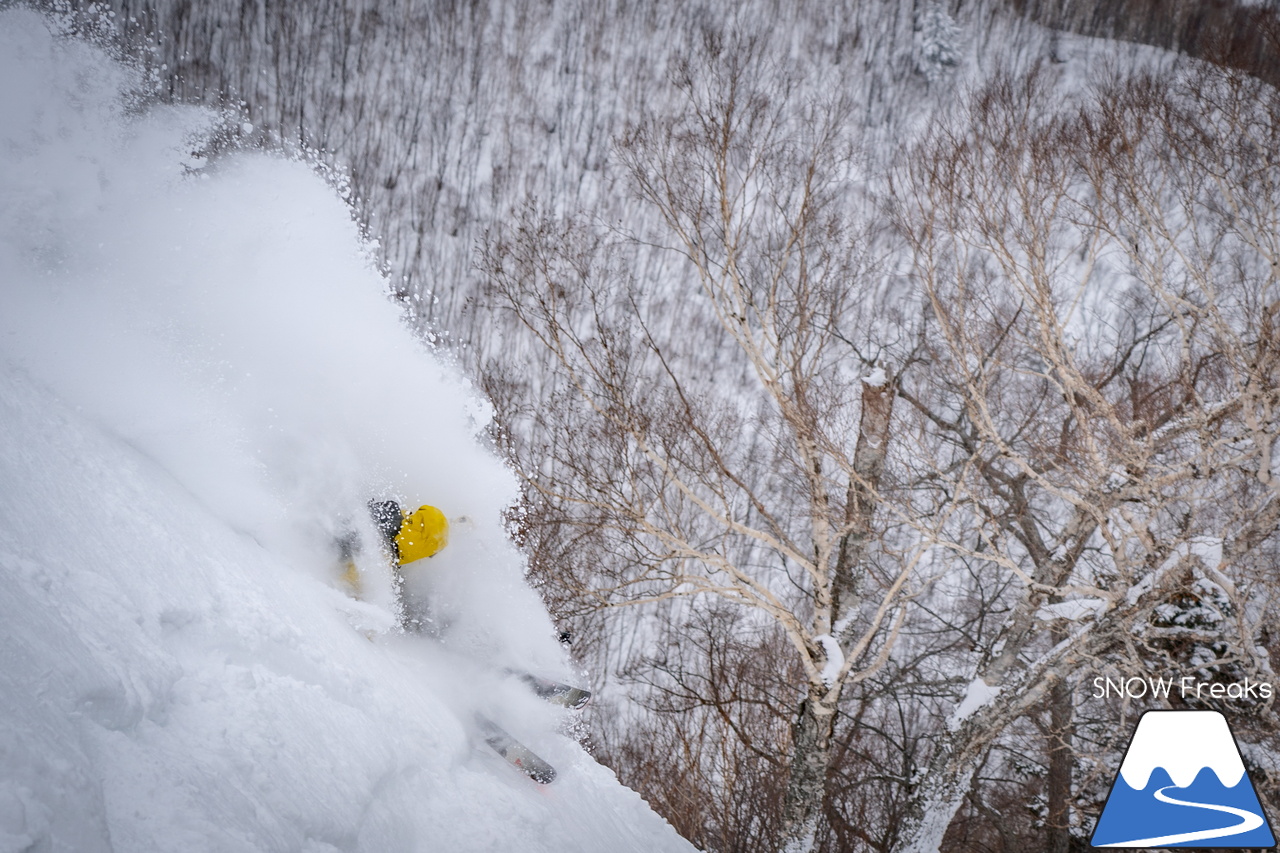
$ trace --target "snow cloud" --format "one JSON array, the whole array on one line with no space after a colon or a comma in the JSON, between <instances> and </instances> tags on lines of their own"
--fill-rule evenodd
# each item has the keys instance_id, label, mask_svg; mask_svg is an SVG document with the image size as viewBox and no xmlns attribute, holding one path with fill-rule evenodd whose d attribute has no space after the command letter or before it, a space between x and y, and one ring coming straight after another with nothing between
<instances>
[{"instance_id":1,"label":"snow cloud","mask_svg":"<svg viewBox=\"0 0 1280 853\"><path fill-rule=\"evenodd\" d=\"M448 559L432 562L435 569L468 556L468 565L437 572L476 632L491 635L512 626L501 644L527 647L527 631L552 634L537 597L523 584L521 557L502 535L502 511L518 495L514 476L482 443L490 410L456 370L409 333L344 199L306 163L252 151L203 157L209 134L229 119L206 110L148 104L142 75L84 42L56 37L45 19L28 10L10 10L0 29L0 355L155 463L227 525L298 567L321 574L332 570L334 536L346 526L367 527L364 504L372 496L394 496L410 507L432 502L452 518L467 517ZM488 599L509 602L496 614L471 605ZM389 569L381 595L391 597Z\"/></svg>"}]
</instances>

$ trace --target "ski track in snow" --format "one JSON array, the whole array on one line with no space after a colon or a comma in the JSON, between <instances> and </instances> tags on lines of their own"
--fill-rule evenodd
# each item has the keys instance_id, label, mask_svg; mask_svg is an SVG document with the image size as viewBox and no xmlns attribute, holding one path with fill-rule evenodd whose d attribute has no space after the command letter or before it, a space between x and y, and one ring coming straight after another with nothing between
<instances>
[{"instance_id":1,"label":"ski track in snow","mask_svg":"<svg viewBox=\"0 0 1280 853\"><path fill-rule=\"evenodd\" d=\"M1167 835L1105 845L1109 847L1163 847L1195 841L1223 838L1248 832L1262 826L1264 820L1261 816L1249 811L1231 806L1185 801L1168 796L1165 791L1178 788L1176 784L1157 789L1153 795L1159 801L1174 805L1211 810L1231 814L1241 818L1241 823L1227 827Z\"/></svg>"}]
</instances>

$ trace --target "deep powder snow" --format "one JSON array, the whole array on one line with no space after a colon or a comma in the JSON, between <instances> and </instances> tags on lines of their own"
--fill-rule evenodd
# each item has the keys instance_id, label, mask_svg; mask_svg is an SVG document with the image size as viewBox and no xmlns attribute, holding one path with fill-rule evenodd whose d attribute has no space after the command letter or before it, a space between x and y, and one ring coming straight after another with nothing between
<instances>
[{"instance_id":1,"label":"deep powder snow","mask_svg":"<svg viewBox=\"0 0 1280 853\"><path fill-rule=\"evenodd\" d=\"M523 579L523 560L504 535L501 514L517 493L514 479L480 441L489 412L459 376L407 334L340 195L307 165L261 154L198 155L220 118L199 110L147 105L140 76L93 45L56 35L57 26L28 10L0 12L0 585L0 850L142 851L688 850L688 845L564 733L564 715L496 673L499 663L566 674L549 618ZM332 539L347 527L369 532L362 505L373 495L438 504L457 521L451 546L408 583L448 628L446 643L396 631L397 604L388 567L366 555L364 601L345 595L337 576ZM479 707L556 764L562 775L549 789L535 786L474 741L466 722Z\"/></svg>"}]
</instances>

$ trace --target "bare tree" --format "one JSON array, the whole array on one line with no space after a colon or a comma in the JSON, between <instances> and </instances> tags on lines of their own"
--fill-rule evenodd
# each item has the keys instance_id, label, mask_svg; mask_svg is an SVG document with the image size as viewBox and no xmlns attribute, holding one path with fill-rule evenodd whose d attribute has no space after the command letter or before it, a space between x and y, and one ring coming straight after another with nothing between
<instances>
[{"instance_id":1,"label":"bare tree","mask_svg":"<svg viewBox=\"0 0 1280 853\"><path fill-rule=\"evenodd\" d=\"M803 682L803 673L778 632L740 607L713 600L704 608L673 607L693 612L661 625L623 675L647 688L627 701L641 704L645 713L634 716L624 729L605 739L595 753L671 821L680 833L701 849L719 851L769 850L776 845L786 785L786 759L796 684Z\"/></svg>"},{"instance_id":2,"label":"bare tree","mask_svg":"<svg viewBox=\"0 0 1280 853\"><path fill-rule=\"evenodd\" d=\"M791 100L796 80L766 60L754 41L726 44L709 32L700 46L708 67L676 66L672 77L687 99L679 117L653 117L627 132L619 147L639 198L657 210L664 228L652 235L612 235L544 219L489 239L481 261L492 287L557 364L564 383L543 396L549 403L530 413L536 465L525 476L562 526L598 537L601 564L579 592L602 606L659 601L673 596L718 597L766 619L793 650L799 674L781 827L788 849L809 850L817 844L840 696L883 666L901 627L911 571L922 553L915 536L900 546L887 539L880 487L890 449L897 377L878 357L893 334L867 248L865 224L851 218L858 162L848 139L846 105ZM631 272L634 252L652 245L672 259L665 274L690 281L683 293L646 285Z\"/></svg>"},{"instance_id":3,"label":"bare tree","mask_svg":"<svg viewBox=\"0 0 1280 853\"><path fill-rule=\"evenodd\" d=\"M1251 604L1261 550L1274 542L1280 511L1275 495L1276 385L1275 183L1273 110L1256 80L1210 68L1178 85L1132 81L1063 105L1042 73L1000 78L929 134L896 176L891 200L918 292L890 291L872 205L859 205L858 161L844 133L843 105L792 101L789 78L746 43L730 49L708 36L706 70L678 65L673 78L688 100L680 117L650 119L624 136L619 149L638 196L660 214L662 228L639 236L537 215L487 241L481 262L491 287L556 363L558 375L515 423L542 533L586 570L570 573L575 607L719 599L741 607L793 649L802 698L793 711L778 843L792 850L820 846L833 791L853 791L851 761L886 768L880 832L863 838L841 818L840 837L884 849L936 851L962 803L984 804L973 783L1015 723L1046 713L1046 817L1051 846L1070 845L1074 760L1074 680L1089 667L1142 658L1162 629L1156 608L1193 580L1219 588L1229 617L1216 627L1244 672L1269 671L1256 640L1263 611ZM858 724L882 718L909 691L932 697L960 685L951 707L857 750ZM759 745L711 683L690 690L686 661L662 660L663 690L715 708L742 746Z\"/></svg>"},{"instance_id":4,"label":"bare tree","mask_svg":"<svg viewBox=\"0 0 1280 853\"><path fill-rule=\"evenodd\" d=\"M902 376L903 397L937 430L940 472L964 460L960 475L939 480L966 504L949 546L953 552L989 562L1017 581L1008 616L974 653L971 686L937 738L932 757L917 779L899 850L936 850L987 751L1010 721L1029 713L1076 673L1107 655L1138 655L1132 640L1151 624L1153 607L1184 572L1208 579L1234 601L1233 647L1255 673L1268 671L1256 645L1258 609L1248 607L1250 561L1280 523L1271 455L1277 436L1276 275L1273 222L1280 202L1275 164L1262 152L1277 130L1274 93L1243 76L1208 68L1173 86L1149 80L1117 86L1075 109L1057 106L1041 75L1000 80L977 95L961 119L934 131L898 185L899 219L912 244L929 311L929 383ZM1070 730L1065 706L1059 706L1055 738Z\"/></svg>"}]
</instances>

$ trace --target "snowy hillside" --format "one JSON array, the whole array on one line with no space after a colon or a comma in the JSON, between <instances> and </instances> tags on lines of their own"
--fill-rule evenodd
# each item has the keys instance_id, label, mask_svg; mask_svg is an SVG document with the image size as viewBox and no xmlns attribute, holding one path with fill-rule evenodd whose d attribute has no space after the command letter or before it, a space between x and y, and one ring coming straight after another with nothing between
<instances>
[{"instance_id":1,"label":"snowy hillside","mask_svg":"<svg viewBox=\"0 0 1280 853\"><path fill-rule=\"evenodd\" d=\"M674 850L691 848L566 734L573 721L495 673L502 664L569 676L549 618L524 582L521 556L507 543L501 516L517 485L479 439L489 414L463 381L406 333L343 202L308 166L263 156L228 156L209 162L196 155L220 119L204 111L145 107L139 76L90 45L56 38L37 14L12 10L0 15L0 487L0 850ZM371 539L362 505L371 495L439 505L455 520L452 545L409 583L448 628L444 642L399 633L390 569L372 556L362 558L363 602L341 589L333 538L354 525ZM558 766L560 779L540 789L475 740L467 722L479 708Z\"/></svg>"}]
</instances>

